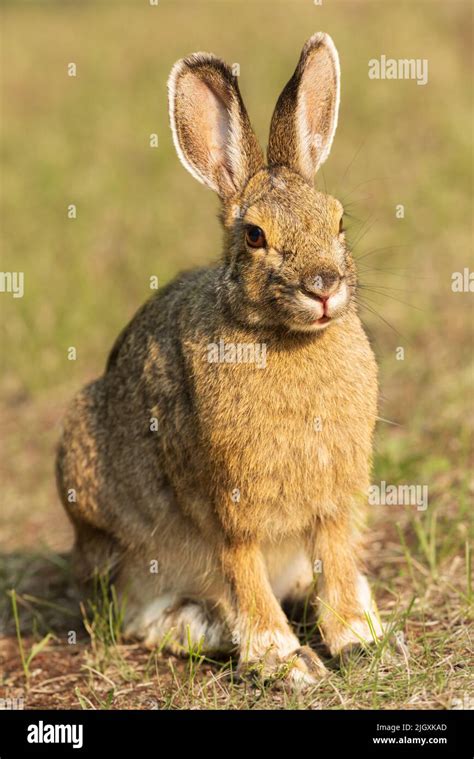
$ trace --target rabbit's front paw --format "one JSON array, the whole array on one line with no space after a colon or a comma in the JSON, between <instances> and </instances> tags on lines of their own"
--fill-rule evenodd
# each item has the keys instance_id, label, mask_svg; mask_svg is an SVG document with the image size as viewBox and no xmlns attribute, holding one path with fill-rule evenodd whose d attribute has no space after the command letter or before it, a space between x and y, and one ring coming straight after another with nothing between
<instances>
[{"instance_id":1,"label":"rabbit's front paw","mask_svg":"<svg viewBox=\"0 0 474 759\"><path fill-rule=\"evenodd\" d=\"M328 675L328 671L323 663L314 651L308 646L302 646L294 652L294 656L289 658L286 664L288 671L285 678L296 688L302 688L317 684L322 678Z\"/></svg>"},{"instance_id":2,"label":"rabbit's front paw","mask_svg":"<svg viewBox=\"0 0 474 759\"><path fill-rule=\"evenodd\" d=\"M364 648L370 645L377 644L378 640L384 636L384 631L382 626L375 614L371 613L369 623L366 616L351 620L346 623L337 621L337 623L326 627L324 634L324 640L329 649L331 655L343 654L348 652L355 648L360 647Z\"/></svg>"},{"instance_id":3,"label":"rabbit's front paw","mask_svg":"<svg viewBox=\"0 0 474 759\"><path fill-rule=\"evenodd\" d=\"M245 661L239 665L239 674L244 679L250 679L265 683L276 684L287 684L298 690L316 685L321 679L327 675L328 671L317 655L309 646L301 646L283 658L279 657L275 648L270 648L262 658L257 661Z\"/></svg>"}]
</instances>

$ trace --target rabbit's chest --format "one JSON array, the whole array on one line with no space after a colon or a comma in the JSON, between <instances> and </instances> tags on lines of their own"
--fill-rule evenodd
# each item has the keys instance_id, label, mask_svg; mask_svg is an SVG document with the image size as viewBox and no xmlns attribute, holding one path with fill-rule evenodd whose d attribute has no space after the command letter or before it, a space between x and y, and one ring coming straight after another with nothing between
<instances>
[{"instance_id":1,"label":"rabbit's chest","mask_svg":"<svg viewBox=\"0 0 474 759\"><path fill-rule=\"evenodd\" d=\"M218 438L221 433L228 442L225 448L230 454L235 450L244 466L256 476L259 470L262 475L269 471L274 479L287 479L293 475L299 476L303 467L306 473L305 481L313 474L319 477L322 469L326 469L336 449L350 448L353 437L349 424L355 409L348 404L346 397L337 385L319 385L314 373L305 371L286 378L279 373L274 374L270 371L265 375L248 374L245 379L235 377L233 399L230 407L217 404L216 417L222 413L222 424L217 424L215 433Z\"/></svg>"},{"instance_id":2,"label":"rabbit's chest","mask_svg":"<svg viewBox=\"0 0 474 759\"><path fill-rule=\"evenodd\" d=\"M208 447L216 496L232 519L257 525L268 534L279 534L302 527L317 515L334 513L363 474L367 469L375 411L376 384L375 375L367 380L367 366L352 366L340 356L329 365L310 353L298 361L289 356L278 355L275 361L267 354L266 363L221 363L207 376L205 392L199 399L199 412L204 445Z\"/></svg>"}]
</instances>

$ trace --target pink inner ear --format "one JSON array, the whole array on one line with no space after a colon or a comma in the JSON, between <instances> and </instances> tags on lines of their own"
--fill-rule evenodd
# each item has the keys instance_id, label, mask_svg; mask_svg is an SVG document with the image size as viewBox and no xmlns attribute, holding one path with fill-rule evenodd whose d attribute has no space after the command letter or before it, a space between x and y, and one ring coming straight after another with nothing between
<instances>
[{"instance_id":1,"label":"pink inner ear","mask_svg":"<svg viewBox=\"0 0 474 759\"><path fill-rule=\"evenodd\" d=\"M183 100L180 112L180 117L183 128L182 135L185 144L183 146L187 156L200 172L206 176L216 176L222 168L226 168L226 144L229 128L229 119L227 111L222 101L209 85L194 75L188 75L183 78L180 87Z\"/></svg>"},{"instance_id":2,"label":"pink inner ear","mask_svg":"<svg viewBox=\"0 0 474 759\"><path fill-rule=\"evenodd\" d=\"M313 164L313 172L321 159L326 147L327 141L330 137L334 121L336 78L333 62L325 49L318 49L313 55L311 60L307 63L300 86L299 95L299 117L300 135L303 150L308 156Z\"/></svg>"}]
</instances>

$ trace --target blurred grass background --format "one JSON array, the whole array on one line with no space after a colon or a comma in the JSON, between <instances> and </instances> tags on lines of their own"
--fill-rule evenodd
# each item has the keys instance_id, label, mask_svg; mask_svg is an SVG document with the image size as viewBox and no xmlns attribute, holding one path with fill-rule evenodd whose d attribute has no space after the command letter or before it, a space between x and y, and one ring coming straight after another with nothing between
<instances>
[{"instance_id":1,"label":"blurred grass background","mask_svg":"<svg viewBox=\"0 0 474 759\"><path fill-rule=\"evenodd\" d=\"M69 547L71 536L57 501L52 473L54 449L65 404L84 382L100 374L115 337L149 294L149 277L155 274L164 285L177 271L215 259L221 250L216 198L184 171L175 154L167 117L166 81L173 62L191 52L204 49L240 65L240 86L257 134L265 145L270 117L278 95L293 71L304 41L317 30L330 32L340 52L342 74L342 94L339 124L331 156L317 179L317 186L341 198L352 215L348 225L359 263L367 306L361 313L381 366L381 416L401 426L378 425L375 480L429 484L430 504L427 515L404 507L374 514L374 535L385 552L385 567L402 551L394 530L400 520L421 562L430 560L419 532L437 518L436 557L450 562L464 555L473 485L468 473L473 412L473 294L451 292L451 274L472 265L472 5L461 0L410 2L324 0L322 7L309 0L160 0L157 7L141 2L5 2L2 7L2 270L25 272L25 295L21 300L0 294L2 330L1 420L5 449L0 461L3 487L0 521L0 541L5 549L45 546L55 550ZM381 57L429 59L429 81L425 87L413 81L369 80L368 60ZM77 219L67 219L68 204L77 205ZM68 346L77 348L77 361L67 360ZM404 220L394 216L397 203L405 206ZM158 133L159 148L150 148L151 133ZM67 65L77 65L77 77L67 76ZM396 348L404 347L405 360L396 360ZM409 580L408 570L397 563L403 579Z\"/></svg>"},{"instance_id":2,"label":"blurred grass background","mask_svg":"<svg viewBox=\"0 0 474 759\"><path fill-rule=\"evenodd\" d=\"M329 2L318 7L308 0L258 2L161 0L156 8L144 2L10 2L2 8L2 269L25 272L25 298L2 294L2 399L22 429L7 452L21 467L25 438L31 438L31 424L22 421L23 408L34 417L35 405L47 397L67 397L89 378L99 374L114 338L149 293L149 276L157 275L162 285L179 270L214 259L221 251L216 198L183 170L175 154L168 125L166 79L174 60L196 50L209 50L240 66L240 85L256 131L265 145L269 121L277 96L294 69L303 41L318 29L332 34L341 55L342 91L340 121L332 153L316 183L341 198L356 219L349 225L360 261L361 279L379 291L366 293L368 310L362 312L382 367L383 416L414 427L450 428L457 437L467 420L463 403L473 370L467 366L472 345L472 294L451 292L451 273L467 267L472 249L472 158L469 126L472 122L471 14L469 2ZM420 87L415 81L377 81L368 79L368 60L379 56L429 59L429 84ZM405 219L395 219L395 205L405 205ZM68 346L77 348L77 361L67 360ZM77 205L77 219L68 219L67 206ZM405 347L405 361L396 361L395 348ZM39 459L41 469L50 480L49 462ZM77 77L67 76L68 63L76 63ZM159 148L150 148L151 133L158 133Z\"/></svg>"},{"instance_id":3,"label":"blurred grass background","mask_svg":"<svg viewBox=\"0 0 474 759\"><path fill-rule=\"evenodd\" d=\"M446 334L446 307L451 321L464 320L468 297L450 294L450 273L467 265L470 243L470 97L472 81L468 67L470 52L469 5L458 2L331 2L318 7L309 2L160 1L157 8L144 2L80 2L10 3L3 8L3 155L2 210L4 238L3 268L25 271L26 295L21 301L3 296L7 389L42 393L71 378L100 371L107 350L114 337L148 293L149 275L157 274L162 284L180 269L215 258L220 250L220 231L214 219L217 200L183 171L174 152L167 118L166 79L175 59L204 48L241 65L241 87L255 127L264 144L275 99L294 69L303 41L317 29L330 31L340 51L342 70L342 105L336 143L318 184L358 204L356 215L377 220L363 242L364 249L403 244L409 247L369 257L364 263L411 270L405 280L377 274L377 283L407 288L413 304L428 309L423 315L385 300L382 314L410 338L426 327ZM367 60L381 55L429 59L429 84L421 87L413 81L372 81L367 76ZM375 322L379 353L387 356L400 341ZM65 360L68 345L78 348L77 364ZM395 220L395 204L405 204L405 220ZM159 134L159 149L149 148L149 133ZM77 205L77 220L67 219L68 204ZM67 63L77 64L77 78L67 77Z\"/></svg>"}]
</instances>

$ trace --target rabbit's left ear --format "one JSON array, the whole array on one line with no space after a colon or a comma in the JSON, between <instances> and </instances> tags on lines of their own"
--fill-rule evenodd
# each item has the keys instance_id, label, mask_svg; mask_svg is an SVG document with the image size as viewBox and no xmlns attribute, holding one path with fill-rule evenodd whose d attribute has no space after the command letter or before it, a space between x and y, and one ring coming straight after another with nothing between
<instances>
[{"instance_id":1,"label":"rabbit's left ear","mask_svg":"<svg viewBox=\"0 0 474 759\"><path fill-rule=\"evenodd\" d=\"M308 181L312 183L319 166L325 161L329 154L337 125L340 94L340 70L338 53L330 36L324 33L317 33L308 40L303 49L295 72L278 99L271 123L268 150L268 165L286 165L299 173Z\"/></svg>"},{"instance_id":2,"label":"rabbit's left ear","mask_svg":"<svg viewBox=\"0 0 474 759\"><path fill-rule=\"evenodd\" d=\"M238 86L237 79L228 65L211 54L197 53L178 61L173 68L168 81L170 121L175 145L179 158L191 174L201 182L217 192L224 201L240 190L248 179L264 165L263 154L252 129Z\"/></svg>"}]
</instances>

